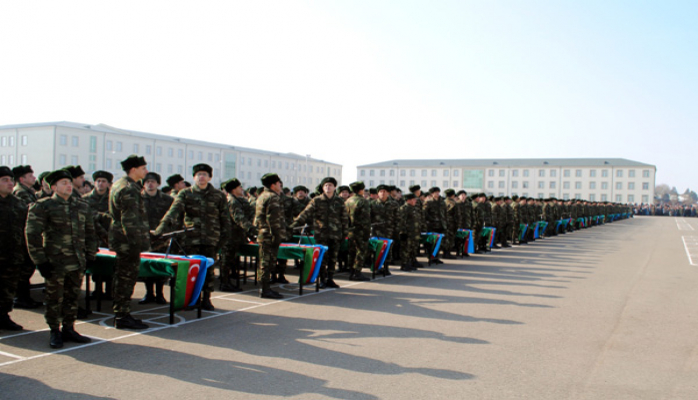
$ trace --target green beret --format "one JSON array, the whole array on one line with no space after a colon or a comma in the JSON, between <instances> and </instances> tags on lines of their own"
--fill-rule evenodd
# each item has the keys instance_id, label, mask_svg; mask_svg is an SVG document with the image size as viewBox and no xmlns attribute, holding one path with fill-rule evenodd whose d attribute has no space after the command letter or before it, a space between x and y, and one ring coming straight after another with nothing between
<instances>
[{"instance_id":1,"label":"green beret","mask_svg":"<svg viewBox=\"0 0 698 400\"><path fill-rule=\"evenodd\" d=\"M195 165L194 165L192 169L192 176L196 175L197 172L199 172L203 171L208 173L209 177L211 177L213 171L212 167L207 164L203 163Z\"/></svg>"},{"instance_id":2,"label":"green beret","mask_svg":"<svg viewBox=\"0 0 698 400\"><path fill-rule=\"evenodd\" d=\"M275 173L266 173L261 179L261 181L264 187L270 188L270 186L276 183L281 181L280 177Z\"/></svg>"},{"instance_id":3,"label":"green beret","mask_svg":"<svg viewBox=\"0 0 698 400\"><path fill-rule=\"evenodd\" d=\"M143 157L133 154L128 156L125 160L121 161L122 169L127 173L133 168L137 168L148 164Z\"/></svg>"},{"instance_id":4,"label":"green beret","mask_svg":"<svg viewBox=\"0 0 698 400\"><path fill-rule=\"evenodd\" d=\"M51 172L44 178L49 185L51 186L55 184L59 181L63 179L70 179L72 183L73 176L72 175L68 170L64 169L60 169L55 171Z\"/></svg>"}]
</instances>

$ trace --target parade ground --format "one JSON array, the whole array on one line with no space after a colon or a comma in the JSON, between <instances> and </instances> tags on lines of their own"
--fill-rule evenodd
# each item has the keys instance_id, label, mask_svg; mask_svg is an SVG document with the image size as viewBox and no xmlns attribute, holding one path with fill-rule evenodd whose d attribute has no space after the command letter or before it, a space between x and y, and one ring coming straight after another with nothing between
<instances>
[{"instance_id":1,"label":"parade ground","mask_svg":"<svg viewBox=\"0 0 698 400\"><path fill-rule=\"evenodd\" d=\"M215 310L197 319L195 311L178 312L175 325L168 324L167 306L136 304L143 295L143 284L138 283L134 297L134 314L152 327L142 332L112 329L109 303L76 326L76 330L93 338L89 345L68 344L61 350L51 350L42 310L15 310L10 316L26 330L19 332L0 331L0 399L168 399L191 398L222 399L519 399L698 399L698 220L669 217L638 217L453 261L407 273L394 266L392 276L367 282L350 282L344 273L336 280L341 289L299 292L294 284L279 288L286 297L280 301L260 299L250 280L242 293L214 293ZM32 297L42 299L41 289L35 289Z\"/></svg>"}]
</instances>

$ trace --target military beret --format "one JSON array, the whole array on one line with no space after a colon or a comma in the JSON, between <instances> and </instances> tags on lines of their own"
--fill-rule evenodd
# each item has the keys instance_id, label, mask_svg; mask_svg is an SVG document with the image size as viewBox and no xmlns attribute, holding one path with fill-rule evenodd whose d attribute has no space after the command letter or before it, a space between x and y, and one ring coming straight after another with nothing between
<instances>
[{"instance_id":1,"label":"military beret","mask_svg":"<svg viewBox=\"0 0 698 400\"><path fill-rule=\"evenodd\" d=\"M409 193L405 195L404 198L406 201L409 200L415 199L418 197L413 193Z\"/></svg>"},{"instance_id":2,"label":"military beret","mask_svg":"<svg viewBox=\"0 0 698 400\"><path fill-rule=\"evenodd\" d=\"M133 168L137 168L148 164L143 157L133 154L128 156L125 160L121 161L122 169L126 172Z\"/></svg>"},{"instance_id":3,"label":"military beret","mask_svg":"<svg viewBox=\"0 0 698 400\"><path fill-rule=\"evenodd\" d=\"M451 189L446 189L445 192L444 192L447 197L455 196L455 190Z\"/></svg>"},{"instance_id":4,"label":"military beret","mask_svg":"<svg viewBox=\"0 0 698 400\"><path fill-rule=\"evenodd\" d=\"M374 194L374 195L378 193L378 189L376 188L370 188L369 191L370 194Z\"/></svg>"},{"instance_id":5,"label":"military beret","mask_svg":"<svg viewBox=\"0 0 698 400\"><path fill-rule=\"evenodd\" d=\"M104 178L105 179L110 183L112 183L113 178L113 174L110 173L106 171L100 170L99 171L95 171L92 175L94 181L95 181L100 178Z\"/></svg>"},{"instance_id":6,"label":"military beret","mask_svg":"<svg viewBox=\"0 0 698 400\"><path fill-rule=\"evenodd\" d=\"M353 193L357 193L362 190L365 189L365 185L362 181L358 181L350 184L351 189Z\"/></svg>"},{"instance_id":7,"label":"military beret","mask_svg":"<svg viewBox=\"0 0 698 400\"><path fill-rule=\"evenodd\" d=\"M158 174L154 172L148 172L143 180L143 184L144 183L148 180L154 180L159 184L161 184L161 176Z\"/></svg>"},{"instance_id":8,"label":"military beret","mask_svg":"<svg viewBox=\"0 0 698 400\"><path fill-rule=\"evenodd\" d=\"M281 181L280 177L275 173L266 173L261 179L263 186L268 188L272 185L276 183Z\"/></svg>"},{"instance_id":9,"label":"military beret","mask_svg":"<svg viewBox=\"0 0 698 400\"><path fill-rule=\"evenodd\" d=\"M420 185L413 185L409 187L409 191L413 193L421 189Z\"/></svg>"},{"instance_id":10,"label":"military beret","mask_svg":"<svg viewBox=\"0 0 698 400\"><path fill-rule=\"evenodd\" d=\"M12 171L9 167L5 166L0 166L0 177L9 176L14 179L14 175Z\"/></svg>"},{"instance_id":11,"label":"military beret","mask_svg":"<svg viewBox=\"0 0 698 400\"><path fill-rule=\"evenodd\" d=\"M304 191L307 194L309 190L308 189L307 187L300 185L293 188L293 192L296 193L300 191Z\"/></svg>"},{"instance_id":12,"label":"military beret","mask_svg":"<svg viewBox=\"0 0 698 400\"><path fill-rule=\"evenodd\" d=\"M212 167L207 164L203 163L195 165L192 168L192 175L194 176L198 172L199 172L203 171L208 173L210 178L212 175L213 170Z\"/></svg>"},{"instance_id":13,"label":"military beret","mask_svg":"<svg viewBox=\"0 0 698 400\"><path fill-rule=\"evenodd\" d=\"M24 175L29 173L33 173L31 166L27 165L21 165L13 168L12 167L12 172L14 176L18 178L23 176Z\"/></svg>"},{"instance_id":14,"label":"military beret","mask_svg":"<svg viewBox=\"0 0 698 400\"><path fill-rule=\"evenodd\" d=\"M82 169L80 165L76 165L76 166L71 165L64 168L64 169L70 173L73 179L85 175L85 173L83 169Z\"/></svg>"},{"instance_id":15,"label":"military beret","mask_svg":"<svg viewBox=\"0 0 698 400\"><path fill-rule=\"evenodd\" d=\"M240 186L241 186L241 182L236 178L232 178L222 183L222 187L226 192L230 192L231 190L235 189Z\"/></svg>"},{"instance_id":16,"label":"military beret","mask_svg":"<svg viewBox=\"0 0 698 400\"><path fill-rule=\"evenodd\" d=\"M434 187L430 188L428 192L430 193L428 194L431 194L435 192L439 192L441 191L439 187Z\"/></svg>"},{"instance_id":17,"label":"military beret","mask_svg":"<svg viewBox=\"0 0 698 400\"><path fill-rule=\"evenodd\" d=\"M49 185L51 186L55 184L59 181L63 179L69 179L72 181L73 177L71 173L66 169L60 169L55 171L51 172L44 178Z\"/></svg>"},{"instance_id":18,"label":"military beret","mask_svg":"<svg viewBox=\"0 0 698 400\"><path fill-rule=\"evenodd\" d=\"M332 183L335 187L337 186L337 182L335 178L331 177L326 177L322 179L319 185L321 187L325 185L327 183Z\"/></svg>"},{"instance_id":19,"label":"military beret","mask_svg":"<svg viewBox=\"0 0 698 400\"><path fill-rule=\"evenodd\" d=\"M337 191L341 193L341 192L346 190L347 191L351 191L349 187L350 186L343 185L338 187Z\"/></svg>"},{"instance_id":20,"label":"military beret","mask_svg":"<svg viewBox=\"0 0 698 400\"><path fill-rule=\"evenodd\" d=\"M389 186L384 184L381 184L377 186L376 190L377 192L383 190L389 191Z\"/></svg>"},{"instance_id":21,"label":"military beret","mask_svg":"<svg viewBox=\"0 0 698 400\"><path fill-rule=\"evenodd\" d=\"M168 185L173 187L174 186L178 183L184 181L184 179L180 174L176 174L169 177L168 177L166 181Z\"/></svg>"},{"instance_id":22,"label":"military beret","mask_svg":"<svg viewBox=\"0 0 698 400\"><path fill-rule=\"evenodd\" d=\"M52 171L45 171L38 175L37 181L41 184L46 176Z\"/></svg>"}]
</instances>

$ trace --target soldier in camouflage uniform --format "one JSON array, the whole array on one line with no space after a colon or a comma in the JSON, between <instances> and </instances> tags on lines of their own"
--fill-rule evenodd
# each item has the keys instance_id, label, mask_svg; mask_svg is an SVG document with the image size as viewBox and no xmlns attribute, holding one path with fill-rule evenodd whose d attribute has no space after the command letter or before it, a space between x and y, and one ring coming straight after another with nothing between
<instances>
[{"instance_id":1,"label":"soldier in camouflage uniform","mask_svg":"<svg viewBox=\"0 0 698 400\"><path fill-rule=\"evenodd\" d=\"M82 195L81 191L84 185L85 181L85 173L83 169L82 169L80 165L75 166L71 165L64 168L66 170L70 173L73 179L73 196L75 196L79 199L82 199Z\"/></svg>"},{"instance_id":2,"label":"soldier in camouflage uniform","mask_svg":"<svg viewBox=\"0 0 698 400\"><path fill-rule=\"evenodd\" d=\"M73 187L71 174L63 169L53 172L46 177L54 192L53 196L36 202L29 209L26 227L26 241L30 256L46 280L46 306L45 319L50 328L50 348L62 348L64 340L82 343L89 343L90 339L81 335L74 330L74 323L77 317L78 300L87 263L96 258L97 246L92 213L86 202L72 196Z\"/></svg>"},{"instance_id":3,"label":"soldier in camouflage uniform","mask_svg":"<svg viewBox=\"0 0 698 400\"><path fill-rule=\"evenodd\" d=\"M393 245L389 250L388 254L386 258L386 264L395 264L394 260L398 259L400 256L400 240L399 233L395 226L394 226L392 230L392 237L388 237L393 240ZM386 188L388 188L389 195L387 201L389 209L392 214L392 219L396 224L398 220L398 212L400 205L399 203L393 195L397 190L395 186L390 185Z\"/></svg>"},{"instance_id":4,"label":"soldier in camouflage uniform","mask_svg":"<svg viewBox=\"0 0 698 400\"><path fill-rule=\"evenodd\" d=\"M345 185L342 185L338 187L337 192L338 195L340 199L341 199L345 202L351 196L351 192L350 187Z\"/></svg>"},{"instance_id":5,"label":"soldier in camouflage uniform","mask_svg":"<svg viewBox=\"0 0 698 400\"><path fill-rule=\"evenodd\" d=\"M370 238L371 223L370 204L364 197L365 186L363 182L359 181L350 184L352 195L345 203L349 223L348 228L348 256L347 265L351 269L350 280L357 281L367 281L370 280L361 273L363 267L366 261L368 253L368 242Z\"/></svg>"},{"instance_id":6,"label":"soldier in camouflage uniform","mask_svg":"<svg viewBox=\"0 0 698 400\"><path fill-rule=\"evenodd\" d=\"M47 182L44 181L44 178L52 171L45 171L38 175L37 181L41 187L41 189L40 190L36 192L36 195L37 199L45 198L47 197L51 197L52 193L51 189Z\"/></svg>"},{"instance_id":7,"label":"soldier in camouflage uniform","mask_svg":"<svg viewBox=\"0 0 698 400\"><path fill-rule=\"evenodd\" d=\"M491 199L489 203L492 211L492 226L496 229L494 242L493 247L496 248L502 248L498 244L498 238L502 235L505 216L501 207L502 199L501 197L496 197Z\"/></svg>"},{"instance_id":8,"label":"soldier in camouflage uniform","mask_svg":"<svg viewBox=\"0 0 698 400\"><path fill-rule=\"evenodd\" d=\"M162 192L158 188L161 183L161 178L159 174L150 171L143 180L143 189L141 194L148 218L149 229L156 229L162 219L168 211L174 200L172 197ZM139 304L148 304L154 302L158 304L167 304L163 291L167 278L146 278L144 282L146 290L146 294L139 302ZM150 242L150 251L162 253L166 252L169 243L169 239L158 238L151 235Z\"/></svg>"},{"instance_id":9,"label":"soldier in camouflage uniform","mask_svg":"<svg viewBox=\"0 0 698 400\"><path fill-rule=\"evenodd\" d=\"M227 203L228 211L231 221L231 234L229 240L225 243L222 251L222 255L220 273L220 290L226 292L239 292L243 290L231 282L231 273L239 274L239 256L237 254L241 246L247 243L247 239L256 235L256 229L253 224L255 211L244 196L244 191L239 180L234 178L223 183L222 188L227 194Z\"/></svg>"},{"instance_id":10,"label":"soldier in camouflage uniform","mask_svg":"<svg viewBox=\"0 0 698 400\"><path fill-rule=\"evenodd\" d=\"M377 194L377 198L370 201L370 215L371 219L372 235L381 238L390 239L393 235L393 231L397 222L395 220L395 216L388 201L389 195L388 186L384 185L380 185L376 188ZM386 276L391 275L388 262L386 262L384 266L385 270L384 273Z\"/></svg>"},{"instance_id":11,"label":"soldier in camouflage uniform","mask_svg":"<svg viewBox=\"0 0 698 400\"><path fill-rule=\"evenodd\" d=\"M15 186L13 190L13 195L19 199L24 204L27 209L38 199L33 187L36 181L32 168L28 165L14 167L12 170L15 178ZM30 281L36 267L29 257L25 248L24 262L20 274L16 292L17 297L14 303L15 308L30 309L36 309L42 304L32 299L30 293Z\"/></svg>"},{"instance_id":12,"label":"soldier in camouflage uniform","mask_svg":"<svg viewBox=\"0 0 698 400\"><path fill-rule=\"evenodd\" d=\"M410 193L404 196L405 204L400 207L398 214L399 221L397 229L402 242L401 247L401 259L402 261L401 270L410 272L416 270L418 266L414 265L419 249L422 220L422 210L417 205L418 198L414 193Z\"/></svg>"},{"instance_id":13,"label":"soldier in camouflage uniform","mask_svg":"<svg viewBox=\"0 0 698 400\"><path fill-rule=\"evenodd\" d=\"M307 221L313 221L314 235L316 243L329 247L323 258L320 271L321 281L320 288L340 288L333 279L340 246L348 231L348 217L344 202L335 193L337 182L333 177L325 177L320 184L322 194L313 198L305 210L295 218L292 227L303 225Z\"/></svg>"},{"instance_id":14,"label":"soldier in camouflage uniform","mask_svg":"<svg viewBox=\"0 0 698 400\"><path fill-rule=\"evenodd\" d=\"M17 287L22 271L26 264L26 247L24 235L24 228L27 215L27 207L25 203L12 194L14 173L7 166L0 166L0 173L0 329L13 331L22 330L22 326L11 320L9 314L12 310Z\"/></svg>"},{"instance_id":15,"label":"soldier in camouflage uniform","mask_svg":"<svg viewBox=\"0 0 698 400\"><path fill-rule=\"evenodd\" d=\"M426 226L427 232L445 233L447 229L446 212L446 206L440 195L440 188L436 187L429 188L429 195L424 203L424 215ZM437 258L433 258L430 253L429 257L430 257L432 263L442 263L442 261Z\"/></svg>"},{"instance_id":16,"label":"soldier in camouflage uniform","mask_svg":"<svg viewBox=\"0 0 698 400\"><path fill-rule=\"evenodd\" d=\"M555 221L555 217L554 204L552 204L552 199L548 198L544 199L543 214L543 218L548 224L545 234L548 236L552 236L557 235L556 230Z\"/></svg>"},{"instance_id":17,"label":"soldier in camouflage uniform","mask_svg":"<svg viewBox=\"0 0 698 400\"><path fill-rule=\"evenodd\" d=\"M194 230L186 232L185 245L185 251L191 255L201 255L216 260L219 252L229 236L231 227L226 195L208 182L212 179L213 170L208 164L198 164L192 167L195 185L180 191L177 195L169 210L157 228L153 233L158 236L179 228L179 222L183 216L185 229L194 228ZM215 276L214 264L207 269L203 293L202 308L210 312L215 309L211 301L211 294L214 290Z\"/></svg>"},{"instance_id":18,"label":"soldier in camouflage uniform","mask_svg":"<svg viewBox=\"0 0 698 400\"><path fill-rule=\"evenodd\" d=\"M145 329L149 327L141 321L131 316L130 311L130 302L140 269L140 253L148 250L150 246L149 226L144 204L137 181L143 180L148 172L145 159L136 155L132 155L120 163L127 175L118 179L111 188L109 199L109 210L112 220L109 236L110 249L116 252L116 259L114 268L113 291L113 310L115 314L114 324L117 329Z\"/></svg>"},{"instance_id":19,"label":"soldier in camouflage uniform","mask_svg":"<svg viewBox=\"0 0 698 400\"><path fill-rule=\"evenodd\" d=\"M99 242L99 247L109 248L108 240L108 236L111 224L111 217L109 213L109 190L114 176L109 172L100 170L93 173L93 179L95 183L95 188L89 193L82 197L90 206L95 218L95 229ZM112 300L112 282L110 278L105 283L106 288L103 290L100 278L93 275L92 279L96 284L95 290L93 296L103 293L102 299L108 300Z\"/></svg>"},{"instance_id":20,"label":"soldier in camouflage uniform","mask_svg":"<svg viewBox=\"0 0 698 400\"><path fill-rule=\"evenodd\" d=\"M288 188L283 188L280 194L280 200L282 205L286 226L290 226L294 218L294 200ZM285 284L289 283L285 276L288 260L277 259L277 265L272 277L271 283L278 283ZM288 242L293 240L293 230L287 230L287 237L282 240ZM283 187L283 181L281 186Z\"/></svg>"},{"instance_id":21,"label":"soldier in camouflage uniform","mask_svg":"<svg viewBox=\"0 0 698 400\"><path fill-rule=\"evenodd\" d=\"M171 188L171 192L168 194L174 198L178 193L180 191L186 188L186 184L183 177L179 174L174 174L167 178L166 181L167 185Z\"/></svg>"},{"instance_id":22,"label":"soldier in camouflage uniform","mask_svg":"<svg viewBox=\"0 0 698 400\"><path fill-rule=\"evenodd\" d=\"M460 209L457 204L454 189L447 189L445 192L446 198L444 202L446 209L446 227L444 241L442 244L443 259L452 259L456 258L451 254L455 244L456 234L461 220Z\"/></svg>"},{"instance_id":23,"label":"soldier in camouflage uniform","mask_svg":"<svg viewBox=\"0 0 698 400\"><path fill-rule=\"evenodd\" d=\"M283 209L279 195L282 191L282 184L278 174L268 173L263 176L261 180L263 185L266 189L256 202L254 225L257 229L258 235L260 266L258 272L258 278L261 282L260 297L265 298L277 299L284 298L281 294L271 289L271 275L274 268L276 268L278 251L282 241L286 236L286 227Z\"/></svg>"}]
</instances>

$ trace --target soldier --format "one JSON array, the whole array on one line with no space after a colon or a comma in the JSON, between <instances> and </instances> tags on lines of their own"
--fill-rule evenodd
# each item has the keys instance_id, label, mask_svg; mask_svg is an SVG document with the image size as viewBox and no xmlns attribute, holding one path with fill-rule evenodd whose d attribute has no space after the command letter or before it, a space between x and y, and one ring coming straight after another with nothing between
<instances>
[{"instance_id":1,"label":"soldier","mask_svg":"<svg viewBox=\"0 0 698 400\"><path fill-rule=\"evenodd\" d=\"M424 203L424 216L426 224L426 228L427 232L445 233L447 229L446 212L446 207L440 195L440 188L436 187L429 188L429 195ZM438 264L443 262L437 258L430 255L431 261Z\"/></svg>"},{"instance_id":2,"label":"soldier","mask_svg":"<svg viewBox=\"0 0 698 400\"><path fill-rule=\"evenodd\" d=\"M442 245L443 259L456 259L451 253L455 243L456 234L461 217L460 214L460 210L456 202L455 192L452 188L445 191L446 198L444 202L446 207L446 222L445 239Z\"/></svg>"},{"instance_id":3,"label":"soldier","mask_svg":"<svg viewBox=\"0 0 698 400\"><path fill-rule=\"evenodd\" d=\"M320 184L322 194L313 198L304 211L295 218L292 227L301 225L308 221L313 221L315 242L329 247L323 258L320 271L321 281L320 288L340 288L333 279L340 245L348 230L348 221L347 212L343 201L335 193L337 182L333 177L325 177Z\"/></svg>"},{"instance_id":4,"label":"soldier","mask_svg":"<svg viewBox=\"0 0 698 400\"><path fill-rule=\"evenodd\" d=\"M472 196L475 203L473 207L473 227L475 231L476 245L476 249L475 253L480 254L484 254L487 250L487 240L482 235L483 227L489 226L488 221L486 216L487 212L485 209L486 195L483 193L479 193Z\"/></svg>"},{"instance_id":5,"label":"soldier","mask_svg":"<svg viewBox=\"0 0 698 400\"><path fill-rule=\"evenodd\" d=\"M256 209L257 189L255 186L248 188L248 196L249 194L248 200L253 209Z\"/></svg>"},{"instance_id":6,"label":"soldier","mask_svg":"<svg viewBox=\"0 0 698 400\"><path fill-rule=\"evenodd\" d=\"M161 183L161 178L159 174L152 172L148 172L143 180L143 189L141 194L148 219L149 229L156 229L160 222L167 212L172 204L174 199L170 196L157 189ZM158 304L167 304L163 291L167 278L146 278L144 282L146 290L146 295L139 302L139 304L148 304L154 302ZM166 252L168 245L168 240L151 236L150 241L150 251L155 252Z\"/></svg>"},{"instance_id":7,"label":"soldier","mask_svg":"<svg viewBox=\"0 0 698 400\"><path fill-rule=\"evenodd\" d=\"M27 205L13 194L13 172L7 166L0 166L0 173L0 329L14 331L23 330L22 326L11 320L9 314L12 310L18 283L20 279L20 275L26 267L26 247L24 233L24 228L27 215Z\"/></svg>"},{"instance_id":8,"label":"soldier","mask_svg":"<svg viewBox=\"0 0 698 400\"><path fill-rule=\"evenodd\" d=\"M115 182L110 192L109 201L109 210L112 220L109 236L110 249L116 252L113 283L113 309L115 313L114 324L117 329L145 329L149 327L141 321L131 316L130 311L130 302L139 272L140 266L140 253L148 250L150 246L149 226L144 203L140 193L140 189L136 182L144 179L148 172L145 159L136 155L131 155L121 162L122 167L126 174Z\"/></svg>"},{"instance_id":9,"label":"soldier","mask_svg":"<svg viewBox=\"0 0 698 400\"><path fill-rule=\"evenodd\" d=\"M551 203L552 199L547 198L544 199L543 214L543 218L548 224L546 231L546 236L552 236L557 235L556 231L554 205Z\"/></svg>"},{"instance_id":10,"label":"soldier","mask_svg":"<svg viewBox=\"0 0 698 400\"><path fill-rule=\"evenodd\" d=\"M375 189L377 192L377 198L370 201L370 212L372 231L372 235L381 238L390 239L393 234L393 230L396 226L395 216L392 211L388 202L389 193L387 185L380 185ZM384 266L385 269L384 274L387 276L391 275L389 268L389 263L386 262Z\"/></svg>"},{"instance_id":11,"label":"soldier","mask_svg":"<svg viewBox=\"0 0 698 400\"><path fill-rule=\"evenodd\" d=\"M346 202L346 201L350 196L351 195L349 186L343 185L338 187L337 191L341 199Z\"/></svg>"},{"instance_id":12,"label":"soldier","mask_svg":"<svg viewBox=\"0 0 698 400\"><path fill-rule=\"evenodd\" d=\"M281 294L271 289L271 277L272 271L276 266L279 247L282 241L286 236L286 229L283 211L279 195L282 190L282 186L281 181L278 175L273 173L268 173L263 176L261 180L263 185L267 190L264 191L256 203L254 224L258 232L259 253L260 265L258 273L258 277L262 284L260 291L260 297L264 298L279 299L284 297Z\"/></svg>"},{"instance_id":13,"label":"soldier","mask_svg":"<svg viewBox=\"0 0 698 400\"><path fill-rule=\"evenodd\" d=\"M405 196L405 204L401 206L398 213L399 218L398 229L401 242L402 240L401 251L401 262L402 260L401 270L410 272L419 268L414 264L419 248L422 220L422 211L417 204L418 198L414 193L410 193Z\"/></svg>"},{"instance_id":14,"label":"soldier","mask_svg":"<svg viewBox=\"0 0 698 400\"><path fill-rule=\"evenodd\" d=\"M51 197L52 193L51 189L47 182L44 181L44 178L52 171L47 171L40 173L37 180L40 184L41 188L36 194L37 199L45 198L47 197Z\"/></svg>"},{"instance_id":15,"label":"soldier","mask_svg":"<svg viewBox=\"0 0 698 400\"><path fill-rule=\"evenodd\" d=\"M387 255L386 260L386 264L396 264L394 261L399 259L401 253L400 250L400 240L399 231L395 225L392 229L392 237L389 238L393 240L393 244L390 248ZM393 195L397 190L395 186L389 185L388 188L389 195L387 201L388 206L390 211L392 215L392 220L396 224L398 221L398 212L400 205Z\"/></svg>"},{"instance_id":16,"label":"soldier","mask_svg":"<svg viewBox=\"0 0 698 400\"><path fill-rule=\"evenodd\" d=\"M82 193L80 192L84 185L85 181L85 176L84 178L85 173L83 169L82 169L80 165L75 166L71 165L64 168L66 170L70 173L73 179L73 195L77 197L78 199L82 199Z\"/></svg>"},{"instance_id":17,"label":"soldier","mask_svg":"<svg viewBox=\"0 0 698 400\"><path fill-rule=\"evenodd\" d=\"M185 228L194 228L194 230L187 232L185 242L185 251L189 254L201 255L215 260L223 245L227 239L231 228L226 195L212 186L209 182L212 176L213 168L206 164L198 164L193 166L194 186L180 191L166 214L153 234L158 236L177 228L183 215ZM210 265L207 270L203 293L202 308L210 312L215 309L211 301L211 294L214 290L215 273L214 266Z\"/></svg>"},{"instance_id":18,"label":"soldier","mask_svg":"<svg viewBox=\"0 0 698 400\"><path fill-rule=\"evenodd\" d=\"M279 196L282 205L286 227L292 223L295 216L294 213L294 199L290 194L290 190L287 188L283 188L283 182L281 182L283 189ZM285 276L286 269L288 260L284 259L277 259L277 265L271 279L271 284L278 283L286 284L289 283ZM287 229L287 237L282 240L285 241L292 241L293 237L293 232Z\"/></svg>"},{"instance_id":19,"label":"soldier","mask_svg":"<svg viewBox=\"0 0 698 400\"><path fill-rule=\"evenodd\" d=\"M247 238L256 236L256 230L253 223L255 211L244 196L244 191L239 180L234 178L227 181L222 184L223 189L227 194L227 203L228 211L231 221L231 233L230 238L224 245L220 271L220 290L224 292L239 292L243 290L231 282L231 272L235 271L236 277L239 272L239 257L237 254L241 246L247 242Z\"/></svg>"},{"instance_id":20,"label":"soldier","mask_svg":"<svg viewBox=\"0 0 698 400\"><path fill-rule=\"evenodd\" d=\"M370 204L364 197L365 186L363 182L359 181L350 184L352 195L345 203L347 213L349 221L348 230L348 257L347 264L351 271L349 279L355 281L368 281L370 279L362 275L361 271L366 261L368 253L368 242L370 238L371 225Z\"/></svg>"},{"instance_id":21,"label":"soldier","mask_svg":"<svg viewBox=\"0 0 698 400\"><path fill-rule=\"evenodd\" d=\"M300 185L293 188L294 203L293 210L293 214L294 218L302 212L305 208L309 202L308 194L309 190L304 186Z\"/></svg>"},{"instance_id":22,"label":"soldier","mask_svg":"<svg viewBox=\"0 0 698 400\"><path fill-rule=\"evenodd\" d=\"M171 188L171 193L168 193L174 198L178 193L178 192L186 188L186 184L183 177L179 174L169 176L166 180L167 185Z\"/></svg>"},{"instance_id":23,"label":"soldier","mask_svg":"<svg viewBox=\"0 0 698 400\"><path fill-rule=\"evenodd\" d=\"M370 200L374 200L378 199L378 189L376 188L370 188L369 190L369 194Z\"/></svg>"},{"instance_id":24,"label":"soldier","mask_svg":"<svg viewBox=\"0 0 698 400\"><path fill-rule=\"evenodd\" d=\"M51 348L62 348L64 341L83 343L91 342L90 338L81 335L74 330L74 323L77 317L78 302L82 281L87 264L96 258L97 244L94 228L94 221L89 205L73 195L72 174L65 170L57 170L48 175L46 179L54 192L51 198L42 199L31 206L28 213L26 228L26 240L30 256L46 280L46 306L45 319L50 328L50 339L49 343Z\"/></svg>"},{"instance_id":25,"label":"soldier","mask_svg":"<svg viewBox=\"0 0 698 400\"><path fill-rule=\"evenodd\" d=\"M111 222L111 217L109 213L109 191L113 179L113 175L106 171L95 171L92 176L95 183L95 188L89 193L82 197L90 206L95 219L95 231L98 238L99 246L109 248L108 238ZM98 282L99 278L93 276L93 280L97 283L92 296L96 296L101 293L106 294L102 298L106 300L112 300L112 283L110 279L105 282L105 290L103 291L102 284Z\"/></svg>"},{"instance_id":26,"label":"soldier","mask_svg":"<svg viewBox=\"0 0 698 400\"><path fill-rule=\"evenodd\" d=\"M32 168L28 165L14 167L12 170L15 180L15 186L12 194L20 200L24 204L27 209L38 200L33 186L36 181ZM25 250L24 263L21 269L16 291L17 298L15 300L14 307L24 309L34 309L39 307L42 303L32 299L30 293L30 280L36 268L29 257Z\"/></svg>"}]
</instances>

